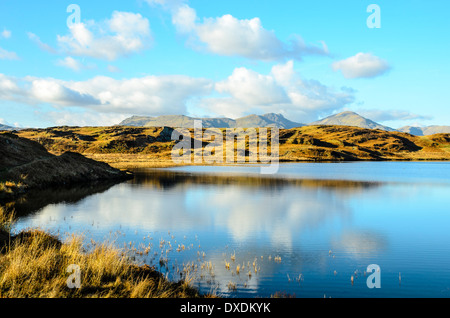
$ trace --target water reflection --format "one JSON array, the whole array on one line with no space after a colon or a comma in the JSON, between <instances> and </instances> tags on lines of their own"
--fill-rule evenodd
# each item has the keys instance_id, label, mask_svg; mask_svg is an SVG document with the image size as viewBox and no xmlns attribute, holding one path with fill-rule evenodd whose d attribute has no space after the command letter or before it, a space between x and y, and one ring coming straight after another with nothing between
<instances>
[{"instance_id":1,"label":"water reflection","mask_svg":"<svg viewBox=\"0 0 450 318\"><path fill-rule=\"evenodd\" d=\"M333 249L342 250L354 257L359 258L365 257L369 255L373 256L375 253L379 253L383 251L388 247L388 243L385 237L371 230L354 230L350 231L344 231L336 240L332 240Z\"/></svg>"},{"instance_id":2,"label":"water reflection","mask_svg":"<svg viewBox=\"0 0 450 318\"><path fill-rule=\"evenodd\" d=\"M352 211L342 196L378 187L380 183L327 180L291 180L250 176L208 175L153 170L137 173L134 180L116 186L104 185L99 187L52 190L32 194L25 200L14 204L21 214L28 210L33 211L43 208L33 219L40 224L45 224L46 220L61 221L68 217L76 217L80 230L87 224L96 223L108 227L121 226L149 232L160 231L187 231L193 233L208 231L214 228L214 233L225 233L237 242L245 242L256 237L268 239L273 245L290 247L295 236L303 230L317 228L335 219L350 219ZM101 194L82 200L85 195Z\"/></svg>"},{"instance_id":3,"label":"water reflection","mask_svg":"<svg viewBox=\"0 0 450 318\"><path fill-rule=\"evenodd\" d=\"M187 263L196 262L198 267L199 286L205 291L215 289L225 294L244 296L270 296L279 290L300 296L322 297L324 293L337 297L341 295L360 296L367 292L365 284L358 287L349 284L350 275L358 268L363 271L369 263L391 266L391 272L402 272L405 286L408 269L407 260L421 260L414 263L425 267L436 262L428 258L438 249L448 251L449 234L444 225L449 218L443 209L448 185L431 186L427 184L388 184L384 182L270 177L263 178L254 174L233 174L189 172L165 170L136 170L134 180L114 185L104 185L87 189L64 189L31 195L24 201L15 203L23 215L15 226L17 230L26 227L40 227L55 232L83 233L97 241L110 237L112 233L118 233L117 244L129 243L151 247L151 253L142 256L141 261L159 266L176 277L178 266L184 267ZM438 216L424 219L421 213L424 206ZM397 285L389 287L387 283L381 292L401 292ZM449 277L443 273L433 284L442 288L442 277ZM442 266L450 265L449 256L440 259ZM404 259L401 271L396 268L399 259ZM230 282L237 284L236 290L228 288Z\"/></svg>"},{"instance_id":4,"label":"water reflection","mask_svg":"<svg viewBox=\"0 0 450 318\"><path fill-rule=\"evenodd\" d=\"M276 190L289 186L293 186L315 188L321 187L345 192L349 192L366 189L379 186L383 184L382 182L370 181L336 180L330 179L296 178L286 178L274 176L270 177L262 177L261 175L250 173L208 173L176 171L161 169L134 169L135 178L129 182L140 187L147 186L162 189L168 189L179 186L189 187L191 185L235 185L245 187L250 187L261 188L265 190L271 189Z\"/></svg>"},{"instance_id":5,"label":"water reflection","mask_svg":"<svg viewBox=\"0 0 450 318\"><path fill-rule=\"evenodd\" d=\"M4 207L8 210L14 210L16 217L24 217L36 212L52 204L75 204L92 195L103 193L119 183L116 181L105 181L101 182L97 182L86 184L82 184L69 186L51 187L44 189L36 189L27 193L13 201L1 202L0 205Z\"/></svg>"}]
</instances>

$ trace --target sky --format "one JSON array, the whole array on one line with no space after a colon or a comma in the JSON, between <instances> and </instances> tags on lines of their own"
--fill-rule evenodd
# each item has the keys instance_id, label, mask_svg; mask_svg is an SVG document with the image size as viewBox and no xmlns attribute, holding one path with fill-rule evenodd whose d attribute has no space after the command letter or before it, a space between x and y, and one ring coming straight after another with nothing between
<instances>
[{"instance_id":1,"label":"sky","mask_svg":"<svg viewBox=\"0 0 450 318\"><path fill-rule=\"evenodd\" d=\"M302 0L134 0L127 1L43 0L0 0L0 123L18 127L83 126L98 126L113 125L132 115L151 116L182 114L187 116L236 118L252 114L279 113L296 122L308 123L342 111L350 110L390 127L437 125L450 125L450 107L448 95L450 80L449 1L389 0L306 1Z\"/></svg>"}]
</instances>

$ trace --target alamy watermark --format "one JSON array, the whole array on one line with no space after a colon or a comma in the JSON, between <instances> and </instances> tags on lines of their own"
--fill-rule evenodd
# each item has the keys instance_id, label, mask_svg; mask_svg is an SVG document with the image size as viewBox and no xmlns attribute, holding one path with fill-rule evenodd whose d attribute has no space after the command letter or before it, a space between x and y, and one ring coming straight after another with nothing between
<instances>
[{"instance_id":1,"label":"alamy watermark","mask_svg":"<svg viewBox=\"0 0 450 318\"><path fill-rule=\"evenodd\" d=\"M81 288L81 270L79 265L72 264L67 267L66 272L71 274L70 275L66 281L68 288L72 289L77 288Z\"/></svg>"},{"instance_id":2,"label":"alamy watermark","mask_svg":"<svg viewBox=\"0 0 450 318\"><path fill-rule=\"evenodd\" d=\"M186 128L175 129L172 134L171 139L176 142L171 154L172 159L175 163L182 164L261 164L260 170L261 174L277 174L279 167L279 128L224 128L226 129L213 128L203 129L202 120L195 120L193 131Z\"/></svg>"},{"instance_id":3,"label":"alamy watermark","mask_svg":"<svg viewBox=\"0 0 450 318\"><path fill-rule=\"evenodd\" d=\"M367 277L366 283L367 287L371 289L376 288L381 288L381 269L379 265L376 264L372 264L367 267L367 273L373 273Z\"/></svg>"},{"instance_id":4,"label":"alamy watermark","mask_svg":"<svg viewBox=\"0 0 450 318\"><path fill-rule=\"evenodd\" d=\"M367 27L372 29L375 28L381 28L381 9L379 5L375 4L370 4L367 8L367 13L371 13L367 19L366 22Z\"/></svg>"},{"instance_id":5,"label":"alamy watermark","mask_svg":"<svg viewBox=\"0 0 450 318\"><path fill-rule=\"evenodd\" d=\"M75 4L70 4L67 8L67 13L72 13L68 16L67 21L67 26L70 28L77 24L81 23L81 9L79 5Z\"/></svg>"}]
</instances>

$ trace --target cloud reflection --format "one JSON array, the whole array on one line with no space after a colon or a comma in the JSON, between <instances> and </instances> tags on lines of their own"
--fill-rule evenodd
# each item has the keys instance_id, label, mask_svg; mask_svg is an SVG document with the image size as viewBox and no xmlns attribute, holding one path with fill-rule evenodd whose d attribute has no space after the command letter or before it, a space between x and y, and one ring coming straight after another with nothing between
<instances>
[{"instance_id":1,"label":"cloud reflection","mask_svg":"<svg viewBox=\"0 0 450 318\"><path fill-rule=\"evenodd\" d=\"M280 180L272 178L267 179L251 177L196 175L170 172L139 175L131 182L117 185L102 193L93 195L73 204L57 204L46 206L38 213L32 217L22 220L23 224L45 226L50 219L57 223L74 217L73 226L82 231L88 229L94 224L100 225L99 231L105 231L121 227L132 228L141 232L170 231L186 231L199 234L203 233L228 235L233 241L243 243L253 240L270 241L273 245L289 249L302 231L318 228L334 220L344 220L351 216L352 211L346 202L350 193L377 186L369 183L317 180Z\"/></svg>"}]
</instances>

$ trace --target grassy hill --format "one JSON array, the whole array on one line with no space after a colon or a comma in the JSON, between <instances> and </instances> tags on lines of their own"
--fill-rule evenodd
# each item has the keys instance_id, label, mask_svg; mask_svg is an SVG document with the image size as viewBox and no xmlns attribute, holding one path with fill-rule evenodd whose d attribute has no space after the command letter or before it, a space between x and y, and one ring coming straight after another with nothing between
<instances>
[{"instance_id":1,"label":"grassy hill","mask_svg":"<svg viewBox=\"0 0 450 318\"><path fill-rule=\"evenodd\" d=\"M50 153L38 142L23 138L11 133L2 133L0 136L0 199L11 197L18 194L23 193L29 189L42 188L54 186L114 179L125 179L130 177L126 172L116 169L103 162L98 162L85 157L79 153L73 152L64 152L59 156Z\"/></svg>"},{"instance_id":2,"label":"grassy hill","mask_svg":"<svg viewBox=\"0 0 450 318\"><path fill-rule=\"evenodd\" d=\"M391 160L450 160L450 134L439 134L428 136L415 136L405 133L346 126L339 126L319 125L280 130L280 162L315 161ZM176 142L171 140L172 128L166 127L129 127L116 126L112 127L58 127L43 129L27 129L17 132L19 136L38 142L51 153L57 155L68 151L80 153L89 158L106 162L112 166L121 168L171 166L175 164L171 161L171 151Z\"/></svg>"}]
</instances>

